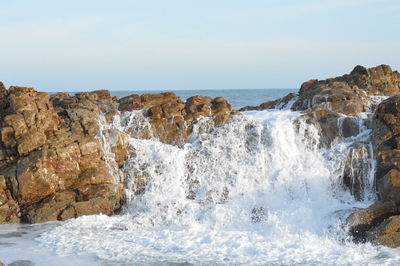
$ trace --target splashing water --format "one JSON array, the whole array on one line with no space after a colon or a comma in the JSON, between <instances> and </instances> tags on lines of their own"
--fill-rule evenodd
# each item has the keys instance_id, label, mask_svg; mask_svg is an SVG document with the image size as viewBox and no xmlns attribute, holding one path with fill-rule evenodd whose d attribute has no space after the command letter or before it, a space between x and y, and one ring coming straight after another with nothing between
<instances>
[{"instance_id":1,"label":"splashing water","mask_svg":"<svg viewBox=\"0 0 400 266\"><path fill-rule=\"evenodd\" d=\"M344 264L378 262L382 259L390 262L382 249L369 244L357 245L349 240L342 222L354 207L366 207L372 199L367 197L362 201L356 201L348 191L343 189L343 166L353 142L365 137L365 132L361 132L358 137L349 138L328 150L318 148L319 138L317 130L299 119L299 113L283 110L277 111L246 112L243 116L236 117L232 123L206 134L196 134L182 147L163 144L155 140L130 139L131 156L125 164L123 171L126 178L128 201L121 215L112 217L100 215L83 217L65 222L51 230L42 234L38 239L42 246L52 250L60 255L83 254L92 254L105 261L125 263L154 264L190 263L195 264L283 264L307 263ZM135 119L144 120L138 113L123 113L113 125L128 132L135 123ZM367 194L372 190L371 182L365 182Z\"/></svg>"}]
</instances>

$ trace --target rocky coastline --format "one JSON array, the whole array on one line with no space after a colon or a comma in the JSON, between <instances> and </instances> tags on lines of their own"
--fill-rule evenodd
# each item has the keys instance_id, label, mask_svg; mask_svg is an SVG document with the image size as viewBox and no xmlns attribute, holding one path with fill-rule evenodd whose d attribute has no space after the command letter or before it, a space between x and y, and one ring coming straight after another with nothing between
<instances>
[{"instance_id":1,"label":"rocky coastline","mask_svg":"<svg viewBox=\"0 0 400 266\"><path fill-rule=\"evenodd\" d=\"M368 69L357 65L350 74L324 80L311 80L303 83L298 94L290 94L282 98L255 106L248 106L237 111L223 98L192 96L184 102L172 92L157 94L132 95L122 98L112 97L109 91L102 90L71 95L67 93L48 94L29 88L12 86L6 89L0 81L0 131L1 135L0 150L0 223L37 223L75 218L84 215L99 214L114 215L120 211L125 201L126 175L123 170L125 162L132 153L129 149L128 141L130 137L144 139L157 139L164 143L178 146L183 145L195 131L201 133L230 123L234 117L244 111L286 108L301 112L301 118L314 125L319 130L321 148L328 148L344 138L350 138L360 133L360 125L372 131L370 135L371 150L366 142L355 143L351 153L357 155L357 160L350 156L345 164L342 178L343 188L349 190L354 197L361 200L364 196L362 183L365 173L364 159L372 156L376 159L375 188L378 200L368 208L354 211L345 222L355 240L361 242L367 241L391 247L400 247L400 74L385 64ZM110 126L116 115L127 111L138 111L148 122L148 126L134 125L127 133ZM137 177L136 192L141 193L145 188L146 182ZM201 127L199 123L201 117L209 117L209 125ZM361 125L356 118L364 118Z\"/></svg>"}]
</instances>

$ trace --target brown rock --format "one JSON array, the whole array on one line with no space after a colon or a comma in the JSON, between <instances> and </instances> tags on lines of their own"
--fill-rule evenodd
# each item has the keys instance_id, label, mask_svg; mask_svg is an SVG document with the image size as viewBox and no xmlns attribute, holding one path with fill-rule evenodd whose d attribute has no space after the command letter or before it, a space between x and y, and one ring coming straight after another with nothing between
<instances>
[{"instance_id":1,"label":"brown rock","mask_svg":"<svg viewBox=\"0 0 400 266\"><path fill-rule=\"evenodd\" d=\"M6 179L4 176L0 175L0 223L17 223L21 220L19 218L20 214L20 210L19 207L17 203L13 198L11 193L7 186Z\"/></svg>"},{"instance_id":2,"label":"brown rock","mask_svg":"<svg viewBox=\"0 0 400 266\"><path fill-rule=\"evenodd\" d=\"M8 94L8 92L3 83L0 81L0 99L5 98Z\"/></svg>"},{"instance_id":3,"label":"brown rock","mask_svg":"<svg viewBox=\"0 0 400 266\"><path fill-rule=\"evenodd\" d=\"M75 202L75 198L76 196L74 192L70 191L63 191L65 192L60 192L47 198L38 204L29 207L25 213L24 220L25 222L36 223L60 220L60 215L64 209L68 207L71 204Z\"/></svg>"},{"instance_id":4,"label":"brown rock","mask_svg":"<svg viewBox=\"0 0 400 266\"><path fill-rule=\"evenodd\" d=\"M148 138L155 137L163 143L178 145L182 145L188 138L192 134L193 126L198 122L201 117L212 117L212 125L208 128L213 128L222 126L228 123L232 120L232 115L238 114L224 98L218 97L214 99L209 97L197 96L190 97L184 104L172 91L167 93L155 94L133 95L125 97L121 99L119 109L123 111L147 109L144 113L150 123L150 128L142 128L145 122L132 126L127 130L131 137L136 138Z\"/></svg>"},{"instance_id":5,"label":"brown rock","mask_svg":"<svg viewBox=\"0 0 400 266\"><path fill-rule=\"evenodd\" d=\"M177 103L181 102L179 98L172 92L164 92L166 93L154 94L144 94L139 97L138 95L132 95L125 97L120 100L119 111L128 111L146 109L152 106L160 105L166 103Z\"/></svg>"},{"instance_id":6,"label":"brown rock","mask_svg":"<svg viewBox=\"0 0 400 266\"><path fill-rule=\"evenodd\" d=\"M380 245L383 245L388 247L395 248L400 246L400 217L398 214L397 216L393 216L388 219L381 224L374 233L374 242Z\"/></svg>"},{"instance_id":7,"label":"brown rock","mask_svg":"<svg viewBox=\"0 0 400 266\"><path fill-rule=\"evenodd\" d=\"M400 169L400 141L399 137L400 131L400 96L394 96L382 102L378 107L373 118L372 127L372 141L374 149L374 153L377 160L377 169L375 177L378 185L377 189L379 194L382 199L392 199L399 203L400 203L396 196L397 186L396 176L398 171L393 168Z\"/></svg>"},{"instance_id":8,"label":"brown rock","mask_svg":"<svg viewBox=\"0 0 400 266\"><path fill-rule=\"evenodd\" d=\"M243 107L238 111L249 111L256 110L261 111L259 110L275 109L290 108L288 107L287 107L289 102L290 102L297 99L298 95L294 93L289 93L289 94L282 98L277 99L272 101L268 101L263 103L258 106L247 106Z\"/></svg>"},{"instance_id":9,"label":"brown rock","mask_svg":"<svg viewBox=\"0 0 400 266\"><path fill-rule=\"evenodd\" d=\"M388 65L381 65L377 67L367 69L361 66L356 66L350 74L330 79L318 81L319 80L311 80L302 84L299 94L299 100L293 106L293 110L305 110L311 108L315 110L320 109L328 109L340 113L348 115L354 115L365 111L369 108L370 102L367 97L369 95L395 95L400 93L400 74L394 70L394 73Z\"/></svg>"},{"instance_id":10,"label":"brown rock","mask_svg":"<svg viewBox=\"0 0 400 266\"><path fill-rule=\"evenodd\" d=\"M128 154L129 135L123 132L114 132L114 136L110 136L109 140L110 139L116 141L110 144L112 146L111 150L115 155L115 160L120 168L121 167L122 167L128 157L129 153Z\"/></svg>"},{"instance_id":11,"label":"brown rock","mask_svg":"<svg viewBox=\"0 0 400 266\"><path fill-rule=\"evenodd\" d=\"M356 136L360 133L360 128L359 119L355 117L342 117L344 118L339 118L340 136L346 138Z\"/></svg>"},{"instance_id":12,"label":"brown rock","mask_svg":"<svg viewBox=\"0 0 400 266\"><path fill-rule=\"evenodd\" d=\"M46 136L43 131L38 131L34 130L36 131L32 131L28 134L26 134L22 137L17 140L17 147L18 153L22 156L27 155L31 152L43 146L46 142Z\"/></svg>"},{"instance_id":13,"label":"brown rock","mask_svg":"<svg viewBox=\"0 0 400 266\"><path fill-rule=\"evenodd\" d=\"M338 119L342 116L335 112L331 111L327 109L322 109L320 110L309 110L304 112L300 119L305 119L306 122L314 125L318 129L320 137L320 145L324 147L330 147L331 145L336 143L339 137L339 130Z\"/></svg>"},{"instance_id":14,"label":"brown rock","mask_svg":"<svg viewBox=\"0 0 400 266\"><path fill-rule=\"evenodd\" d=\"M379 194L382 200L390 200L394 202L398 205L400 204L400 171L396 169L391 169L387 174L378 180L378 188Z\"/></svg>"},{"instance_id":15,"label":"brown rock","mask_svg":"<svg viewBox=\"0 0 400 266\"><path fill-rule=\"evenodd\" d=\"M36 92L33 88L19 87L11 87L4 99L0 99L0 106L4 107L3 111L0 116L0 130L1 134L0 153L0 172L3 176L5 186L0 186L0 212L1 216L0 223L17 222L21 219L25 222L43 222L53 220L60 220L79 216L85 212L80 208L75 209L74 204L91 207L90 213L113 213L120 208L123 197L123 191L119 185L114 185L115 177L111 174L97 138L99 128L98 116L103 113L107 121L111 121L113 116L117 113L117 106L108 91L98 91L78 94L74 96L64 93L53 94L50 99L46 93ZM127 141L120 140L116 142L119 165L127 158ZM82 199L82 191L89 188L100 193L89 193Z\"/></svg>"},{"instance_id":16,"label":"brown rock","mask_svg":"<svg viewBox=\"0 0 400 266\"><path fill-rule=\"evenodd\" d=\"M349 189L350 193L353 195L356 200L364 200L365 190L364 192L365 184L365 180L370 170L370 166L369 159L372 155L370 153L369 145L364 143L354 143L350 148L345 162L343 174L343 183L346 189Z\"/></svg>"},{"instance_id":17,"label":"brown rock","mask_svg":"<svg viewBox=\"0 0 400 266\"><path fill-rule=\"evenodd\" d=\"M17 164L17 168L16 179L18 183L18 201L22 204L27 204L36 202L46 197L47 196L56 192L58 185L59 179L54 170L49 160L44 156L43 152L34 152L28 156L19 160Z\"/></svg>"},{"instance_id":18,"label":"brown rock","mask_svg":"<svg viewBox=\"0 0 400 266\"><path fill-rule=\"evenodd\" d=\"M367 208L359 210L353 213L347 218L347 222L350 227L350 232L357 242L364 242L372 239L369 231L386 219L396 213L397 213L397 208L394 203L389 201L383 202L378 201Z\"/></svg>"},{"instance_id":19,"label":"brown rock","mask_svg":"<svg viewBox=\"0 0 400 266\"><path fill-rule=\"evenodd\" d=\"M102 214L109 215L115 214L121 207L124 200L124 195L123 184L113 185L91 186L83 189L79 189L77 202L73 203L64 210L60 216L62 220L68 219L84 215L90 215L102 213Z\"/></svg>"}]
</instances>

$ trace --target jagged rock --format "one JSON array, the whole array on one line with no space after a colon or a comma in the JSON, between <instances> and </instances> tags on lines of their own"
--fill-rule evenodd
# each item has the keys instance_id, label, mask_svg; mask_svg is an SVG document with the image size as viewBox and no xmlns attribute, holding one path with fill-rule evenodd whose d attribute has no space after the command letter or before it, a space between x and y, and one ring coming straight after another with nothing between
<instances>
[{"instance_id":1,"label":"jagged rock","mask_svg":"<svg viewBox=\"0 0 400 266\"><path fill-rule=\"evenodd\" d=\"M3 98L8 95L8 92L3 83L3 82L0 81L0 99Z\"/></svg>"},{"instance_id":2,"label":"jagged rock","mask_svg":"<svg viewBox=\"0 0 400 266\"><path fill-rule=\"evenodd\" d=\"M259 110L273 109L275 108L280 109L288 107L288 103L294 100L296 100L298 95L294 93L289 93L289 94L282 98L277 99L272 101L268 101L263 103L258 106L247 106L243 107L238 111L249 111L256 110L261 111Z\"/></svg>"},{"instance_id":3,"label":"jagged rock","mask_svg":"<svg viewBox=\"0 0 400 266\"><path fill-rule=\"evenodd\" d=\"M127 132L133 137L146 139L153 137L164 143L170 144L181 145L187 141L188 137L192 134L194 125L199 121L200 117L210 117L212 124L209 128L219 127L231 122L232 116L238 114L224 98L220 97L213 99L209 97L197 96L190 97L184 104L173 92L165 92L167 93L155 94L133 95L122 98L119 107L120 111L140 110L144 109L144 114L147 118L150 124L150 128L143 128L143 125L134 125Z\"/></svg>"},{"instance_id":4,"label":"jagged rock","mask_svg":"<svg viewBox=\"0 0 400 266\"><path fill-rule=\"evenodd\" d=\"M391 69L390 66L384 65L379 66L367 69L362 66L356 66L351 73L339 77L322 80L310 80L302 84L298 94L290 94L280 99L272 101L266 102L258 106L246 106L239 111L256 110L262 110L282 107L295 97L298 97L291 107L292 110L301 111L309 109L318 110L327 109L339 113L352 116L373 108L373 103L367 96L378 95L392 96L400 93L400 73Z\"/></svg>"},{"instance_id":5,"label":"jagged rock","mask_svg":"<svg viewBox=\"0 0 400 266\"><path fill-rule=\"evenodd\" d=\"M396 169L391 169L386 175L381 178L378 179L377 184L377 189L382 200L390 200L394 202L398 205L400 204L400 171Z\"/></svg>"},{"instance_id":6,"label":"jagged rock","mask_svg":"<svg viewBox=\"0 0 400 266\"><path fill-rule=\"evenodd\" d=\"M400 170L400 140L399 136L400 132L400 96L394 96L382 102L378 107L373 118L372 127L372 141L374 148L374 153L377 160L377 169L375 178L378 184L378 192L381 198L393 198L397 189L397 170Z\"/></svg>"},{"instance_id":7,"label":"jagged rock","mask_svg":"<svg viewBox=\"0 0 400 266\"><path fill-rule=\"evenodd\" d=\"M5 177L0 175L0 224L5 223L16 223L20 221L20 211L18 203L13 199L11 192L7 188L6 179Z\"/></svg>"},{"instance_id":8,"label":"jagged rock","mask_svg":"<svg viewBox=\"0 0 400 266\"><path fill-rule=\"evenodd\" d=\"M43 222L60 220L59 217L62 212L66 207L75 202L76 194L72 191L64 191L55 194L43 200L38 204L32 205L28 207L24 214L23 220L24 222L37 223Z\"/></svg>"},{"instance_id":9,"label":"jagged rock","mask_svg":"<svg viewBox=\"0 0 400 266\"><path fill-rule=\"evenodd\" d=\"M377 244L382 245L389 247L395 248L400 246L400 215L395 215L397 216L392 216L390 217L377 227L377 228L370 237L372 241L373 242Z\"/></svg>"},{"instance_id":10,"label":"jagged rock","mask_svg":"<svg viewBox=\"0 0 400 266\"><path fill-rule=\"evenodd\" d=\"M379 201L364 209L358 210L353 213L348 217L346 221L350 228L350 232L356 241L361 242L371 241L371 235L370 230L381 223L386 219L391 216L397 213L397 207L393 202L389 201L383 202Z\"/></svg>"},{"instance_id":11,"label":"jagged rock","mask_svg":"<svg viewBox=\"0 0 400 266\"><path fill-rule=\"evenodd\" d=\"M54 94L49 98L47 94L38 92L31 88L21 87L11 87L0 101L0 105L5 107L0 114L0 130L1 134L0 151L0 190L1 194L0 213L0 223L17 222L41 222L66 219L88 214L102 213L111 215L120 209L124 196L122 184L115 184L115 178L108 168L107 163L97 136L100 128L98 117L103 114L106 121L110 122L118 111L117 106L108 91L97 91L86 93L80 93L75 96L65 93ZM126 136L120 132L114 132L116 143L115 156L118 160L118 165L122 166L127 156L127 143Z\"/></svg>"},{"instance_id":12,"label":"jagged rock","mask_svg":"<svg viewBox=\"0 0 400 266\"><path fill-rule=\"evenodd\" d=\"M4 107L0 115L0 131L1 135L0 150L0 207L0 223L16 222L20 221L33 223L57 220L63 220L80 216L100 213L111 215L120 209L124 200L123 184L115 183L118 178L110 169L107 161L110 155L104 153L100 137L106 138L110 147L107 152L113 154L116 167L122 167L129 154L128 151L129 135L114 128L110 129L102 128L101 135L99 120L104 115L104 123L110 123L118 112L118 104L107 90L79 93L74 96L67 93L55 93L49 98L47 94L38 92L31 88L19 87L11 87L0 96L0 106ZM138 128L142 134L158 138L165 143L180 144L186 141L201 116L211 117L213 125L217 127L229 123L236 112L223 98L219 97L214 99L196 96L184 103L173 93L134 95L120 99L119 110L141 110L150 123L149 134ZM141 187L146 187L144 182Z\"/></svg>"},{"instance_id":13,"label":"jagged rock","mask_svg":"<svg viewBox=\"0 0 400 266\"><path fill-rule=\"evenodd\" d=\"M364 190L366 181L365 180L367 177L370 170L370 163L369 161L372 155L370 152L369 145L362 143L355 143L350 147L345 163L343 173L343 184L347 190L348 189L355 199L360 201L364 199Z\"/></svg>"},{"instance_id":14,"label":"jagged rock","mask_svg":"<svg viewBox=\"0 0 400 266\"><path fill-rule=\"evenodd\" d=\"M350 74L330 79L318 81L319 80L311 80L302 84L299 93L299 98L292 108L293 110L320 109L327 109L347 115L355 115L359 113L367 111L370 105L370 102L367 96L372 95L382 95L391 96L400 93L400 74L396 71L392 71L390 67L386 65L379 66L367 69L361 66L356 66Z\"/></svg>"},{"instance_id":15,"label":"jagged rock","mask_svg":"<svg viewBox=\"0 0 400 266\"><path fill-rule=\"evenodd\" d=\"M341 81L329 80L318 81L314 80L303 84L299 92L299 99L293 105L292 110L305 110L307 109L320 110L326 109L347 115L353 115L367 111L367 97L366 92L357 88L352 88L347 82Z\"/></svg>"},{"instance_id":16,"label":"jagged rock","mask_svg":"<svg viewBox=\"0 0 400 266\"><path fill-rule=\"evenodd\" d=\"M354 117L341 117L343 118L339 118L338 123L339 121L339 133L340 137L348 138L351 137L356 136L361 132L360 127L360 123L358 118Z\"/></svg>"},{"instance_id":17,"label":"jagged rock","mask_svg":"<svg viewBox=\"0 0 400 266\"><path fill-rule=\"evenodd\" d=\"M339 137L339 130L338 119L342 116L335 112L325 109L322 110L315 110L317 111L309 110L304 112L300 119L304 119L307 123L313 124L318 130L320 137L320 145L324 147L330 147L331 145L336 143Z\"/></svg>"},{"instance_id":18,"label":"jagged rock","mask_svg":"<svg viewBox=\"0 0 400 266\"><path fill-rule=\"evenodd\" d=\"M182 103L180 99L172 92L166 92L158 94L144 94L140 96L135 94L121 98L119 108L120 111L126 111L139 110L146 109L153 106L158 106L164 104Z\"/></svg>"},{"instance_id":19,"label":"jagged rock","mask_svg":"<svg viewBox=\"0 0 400 266\"><path fill-rule=\"evenodd\" d=\"M122 167L128 157L129 153L128 154L129 135L123 132L118 132L112 131L109 138L111 140L110 145L112 146L111 150L115 155L115 160L120 168L121 167Z\"/></svg>"}]
</instances>

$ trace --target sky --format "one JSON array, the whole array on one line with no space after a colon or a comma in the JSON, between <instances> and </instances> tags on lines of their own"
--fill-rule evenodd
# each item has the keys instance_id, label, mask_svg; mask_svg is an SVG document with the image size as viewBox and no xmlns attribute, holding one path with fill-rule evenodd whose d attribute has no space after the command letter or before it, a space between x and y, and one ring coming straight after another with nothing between
<instances>
[{"instance_id":1,"label":"sky","mask_svg":"<svg viewBox=\"0 0 400 266\"><path fill-rule=\"evenodd\" d=\"M385 63L395 69L400 70L400 0L200 0L78 0L61 1L47 0L14 0L0 2L0 80L7 86L13 85L30 86L42 91L78 91L98 89L121 90L149 90L279 88L299 88L302 82L315 78L323 79L348 73L358 64L370 67Z\"/></svg>"}]
</instances>

